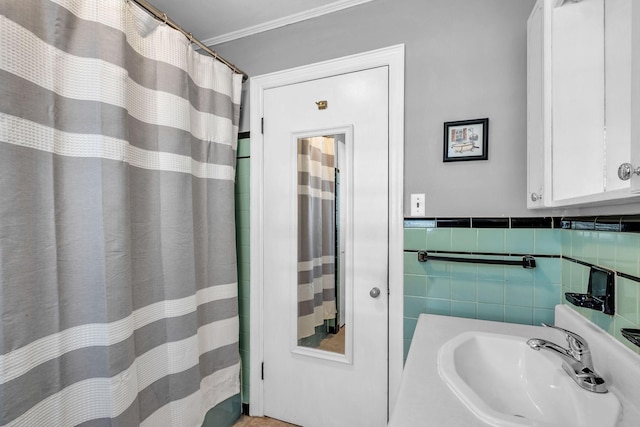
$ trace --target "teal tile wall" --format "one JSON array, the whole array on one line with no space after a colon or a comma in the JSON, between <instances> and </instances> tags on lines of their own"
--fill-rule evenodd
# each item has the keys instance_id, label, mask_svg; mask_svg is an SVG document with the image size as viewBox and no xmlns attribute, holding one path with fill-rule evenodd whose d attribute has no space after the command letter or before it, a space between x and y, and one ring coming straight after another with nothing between
<instances>
[{"instance_id":1,"label":"teal tile wall","mask_svg":"<svg viewBox=\"0 0 640 427\"><path fill-rule=\"evenodd\" d=\"M600 266L618 272L640 277L640 233L572 230L562 230L562 257L568 257ZM616 312L613 317L590 309L576 308L579 313L605 330L633 351L640 354L640 349L621 336L620 328L640 328L640 283L622 277L616 276ZM586 293L588 283L589 267L562 258L562 292L573 292Z\"/></svg>"},{"instance_id":2,"label":"teal tile wall","mask_svg":"<svg viewBox=\"0 0 640 427\"><path fill-rule=\"evenodd\" d=\"M249 403L249 335L250 321L249 304L250 280L249 273L250 269L249 236L249 203L250 199L249 186L250 177L249 162L249 139L238 139L236 171L235 194L236 240L238 283L238 297L240 330L239 345L241 360L241 393L231 397L208 411L201 427L231 427L241 415L242 403Z\"/></svg>"},{"instance_id":3,"label":"teal tile wall","mask_svg":"<svg viewBox=\"0 0 640 427\"><path fill-rule=\"evenodd\" d=\"M542 322L553 322L553 309L556 304L565 303L564 292L585 293L588 283L589 268L568 259L574 259L640 278L640 233L585 230L544 229L464 228L406 228L404 231L404 349L406 357L419 314L426 313L526 324L538 324ZM574 307L577 311L612 335L633 351L640 354L640 349L622 338L620 328L640 328L640 283L617 275L616 280L616 315L609 316L593 310ZM418 262L416 253L410 251L424 249L432 251L549 255L554 257L536 257L536 269L528 270L517 267L455 263L438 261Z\"/></svg>"},{"instance_id":4,"label":"teal tile wall","mask_svg":"<svg viewBox=\"0 0 640 427\"><path fill-rule=\"evenodd\" d=\"M240 330L240 353L242 365L241 377L242 391L242 403L249 403L249 375L250 349L249 345L250 315L250 221L249 211L250 195L249 138L238 140L235 195L236 199L236 235L238 266L238 271Z\"/></svg>"},{"instance_id":5,"label":"teal tile wall","mask_svg":"<svg viewBox=\"0 0 640 427\"><path fill-rule=\"evenodd\" d=\"M210 410L207 413L203 422L202 427L232 427L239 417L241 412L241 400L240 395L235 395L220 403Z\"/></svg>"},{"instance_id":6,"label":"teal tile wall","mask_svg":"<svg viewBox=\"0 0 640 427\"><path fill-rule=\"evenodd\" d=\"M555 229L452 228L404 228L404 350L406 358L418 317L422 313L428 313L524 324L538 324L542 322L553 322L553 309L561 300L562 261L559 257L561 250L561 230ZM437 261L418 262L416 253L408 250L425 250L433 251L549 255L555 255L555 258L536 258L536 269L524 269L520 267ZM520 259L520 257L505 257L505 259Z\"/></svg>"}]
</instances>

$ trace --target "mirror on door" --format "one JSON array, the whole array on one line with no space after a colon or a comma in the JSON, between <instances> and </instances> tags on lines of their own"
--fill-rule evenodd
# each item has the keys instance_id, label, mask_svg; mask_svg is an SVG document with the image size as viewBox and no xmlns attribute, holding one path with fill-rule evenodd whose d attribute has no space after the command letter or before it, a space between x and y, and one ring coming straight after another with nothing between
<instances>
[{"instance_id":1,"label":"mirror on door","mask_svg":"<svg viewBox=\"0 0 640 427\"><path fill-rule=\"evenodd\" d=\"M298 346L345 354L346 309L345 258L345 209L341 209L341 201L345 200L340 186L342 169L346 166L342 160L345 149L346 134L321 135L297 138L297 148L298 239L297 298L298 296L297 340Z\"/></svg>"}]
</instances>

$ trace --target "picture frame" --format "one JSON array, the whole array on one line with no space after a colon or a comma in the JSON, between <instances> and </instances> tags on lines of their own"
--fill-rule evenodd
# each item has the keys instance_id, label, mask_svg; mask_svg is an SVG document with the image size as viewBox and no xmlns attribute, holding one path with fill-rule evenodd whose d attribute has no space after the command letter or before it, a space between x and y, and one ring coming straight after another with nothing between
<instances>
[{"instance_id":1,"label":"picture frame","mask_svg":"<svg viewBox=\"0 0 640 427\"><path fill-rule=\"evenodd\" d=\"M488 141L489 121L488 117L479 119L445 122L444 129L443 162L465 161L478 160L488 160Z\"/></svg>"}]
</instances>

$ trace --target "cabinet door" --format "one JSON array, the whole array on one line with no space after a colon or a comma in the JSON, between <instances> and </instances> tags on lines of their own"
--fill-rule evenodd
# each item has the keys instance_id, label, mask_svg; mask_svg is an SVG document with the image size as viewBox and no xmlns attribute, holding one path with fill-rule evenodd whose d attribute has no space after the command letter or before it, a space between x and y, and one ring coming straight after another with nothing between
<instances>
[{"instance_id":1,"label":"cabinet door","mask_svg":"<svg viewBox=\"0 0 640 427\"><path fill-rule=\"evenodd\" d=\"M640 191L640 177L636 174L626 181L618 178L618 168L625 163L630 163L634 169L640 168L640 143L635 136L640 134L640 123L637 119L640 115L640 56L640 4L633 4L632 0L606 0L605 9L606 109L606 192L620 192L625 197L637 195Z\"/></svg>"},{"instance_id":2,"label":"cabinet door","mask_svg":"<svg viewBox=\"0 0 640 427\"><path fill-rule=\"evenodd\" d=\"M560 205L570 203L570 199L603 193L605 191L603 175L605 158L604 89L604 0L584 0L578 3L568 2L561 6L553 8L552 21L552 104L553 108L552 127L552 200Z\"/></svg>"},{"instance_id":3,"label":"cabinet door","mask_svg":"<svg viewBox=\"0 0 640 427\"><path fill-rule=\"evenodd\" d=\"M631 185L636 179L623 181L618 176L618 169L621 164L631 162L630 154L632 133L631 129L632 83L632 23L631 16L632 0L605 0L605 61L606 71L605 75L606 95L605 105L606 117L606 155L605 188L606 192L629 189Z\"/></svg>"},{"instance_id":4,"label":"cabinet door","mask_svg":"<svg viewBox=\"0 0 640 427\"><path fill-rule=\"evenodd\" d=\"M551 134L551 85L546 83L551 79L551 0L538 0L535 5L527 22L527 172L527 207L531 209L549 207L551 202L551 145L552 141Z\"/></svg>"},{"instance_id":5,"label":"cabinet door","mask_svg":"<svg viewBox=\"0 0 640 427\"><path fill-rule=\"evenodd\" d=\"M537 1L527 23L527 150L527 208L534 208L544 207L544 178L545 174L544 161L544 146L545 140L544 135L545 129L544 110L544 63L544 1Z\"/></svg>"},{"instance_id":6,"label":"cabinet door","mask_svg":"<svg viewBox=\"0 0 640 427\"><path fill-rule=\"evenodd\" d=\"M640 166L640 129L640 91L640 5L638 1L634 1L628 0L631 4L631 13L628 15L631 16L631 55L632 59L631 68L631 118L630 145L630 161L635 168ZM631 192L635 195L640 194L640 176L634 176L631 180Z\"/></svg>"}]
</instances>

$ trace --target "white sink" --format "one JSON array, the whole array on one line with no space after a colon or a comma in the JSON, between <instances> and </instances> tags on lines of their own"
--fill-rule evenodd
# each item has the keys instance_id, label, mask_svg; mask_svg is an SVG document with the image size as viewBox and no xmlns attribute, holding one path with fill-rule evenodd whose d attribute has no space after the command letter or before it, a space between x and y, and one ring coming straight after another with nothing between
<instances>
[{"instance_id":1,"label":"white sink","mask_svg":"<svg viewBox=\"0 0 640 427\"><path fill-rule=\"evenodd\" d=\"M481 420L493 426L541 426L612 427L616 426L622 414L622 407L616 396L611 392L602 394L590 392L579 387L562 368L562 358L547 351L533 351L526 343L526 338L481 332L464 332L442 345L438 354L438 370L441 376L462 402Z\"/></svg>"}]
</instances>

